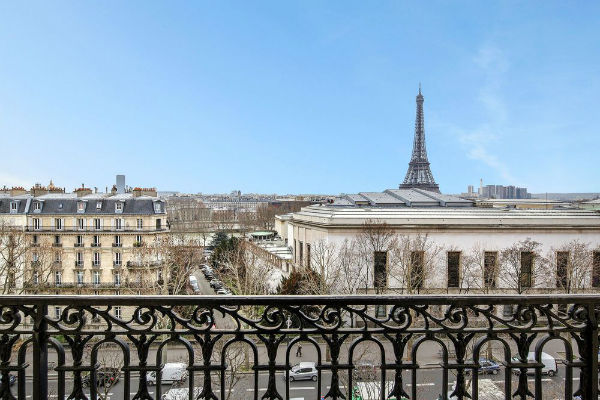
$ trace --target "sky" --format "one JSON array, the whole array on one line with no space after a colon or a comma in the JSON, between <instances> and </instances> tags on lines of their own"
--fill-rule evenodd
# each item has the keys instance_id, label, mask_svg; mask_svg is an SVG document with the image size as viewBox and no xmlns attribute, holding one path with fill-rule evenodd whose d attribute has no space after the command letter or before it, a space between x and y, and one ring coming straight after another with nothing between
<instances>
[{"instance_id":1,"label":"sky","mask_svg":"<svg viewBox=\"0 0 600 400\"><path fill-rule=\"evenodd\" d=\"M70 190L83 184L103 190L114 183L116 174L126 174L128 185L196 193L244 192L265 193L350 193L395 188L404 179L412 149L416 97L419 81L423 87L427 149L432 172L443 193L461 193L468 185L497 184L525 186L532 192L600 192L598 153L600 146L600 2L480 1L239 1L42 1L0 2L0 187L53 182Z\"/></svg>"}]
</instances>

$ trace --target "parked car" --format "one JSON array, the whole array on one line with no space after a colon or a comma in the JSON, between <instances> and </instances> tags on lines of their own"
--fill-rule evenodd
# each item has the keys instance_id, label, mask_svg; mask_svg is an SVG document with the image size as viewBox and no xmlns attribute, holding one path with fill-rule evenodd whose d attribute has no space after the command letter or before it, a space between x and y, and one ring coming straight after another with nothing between
<instances>
[{"instance_id":1,"label":"parked car","mask_svg":"<svg viewBox=\"0 0 600 400\"><path fill-rule=\"evenodd\" d=\"M186 380L188 373L186 364L182 363L165 363L161 371L161 382L164 383L180 382ZM152 371L147 373L147 381L149 385L155 385L157 381L156 371Z\"/></svg>"},{"instance_id":2,"label":"parked car","mask_svg":"<svg viewBox=\"0 0 600 400\"><path fill-rule=\"evenodd\" d=\"M543 365L542 370L542 374L546 374L550 377L555 376L558 370L557 365L555 358L550 355L546 353L542 352L541 355L541 361ZM528 352L528 363L535 363L535 352ZM535 373L535 369L531 368L527 370L527 374L530 375ZM520 375L520 369L513 369L513 373L516 375ZM513 362L519 362L519 359L516 357L512 357Z\"/></svg>"},{"instance_id":3,"label":"parked car","mask_svg":"<svg viewBox=\"0 0 600 400\"><path fill-rule=\"evenodd\" d=\"M478 397L481 400L503 400L506 398L503 390L498 386L498 382L495 382L488 378L486 379L480 379L478 382L478 390L479 388ZM450 400L456 400L459 398L456 396L452 396L452 394L456 388L454 384L451 390L447 394L447 398ZM442 398L441 394L438 399Z\"/></svg>"},{"instance_id":4,"label":"parked car","mask_svg":"<svg viewBox=\"0 0 600 400\"><path fill-rule=\"evenodd\" d=\"M217 290L216 293L220 295L227 295L231 293L227 290L228 289L223 288L221 288Z\"/></svg>"},{"instance_id":5,"label":"parked car","mask_svg":"<svg viewBox=\"0 0 600 400\"><path fill-rule=\"evenodd\" d=\"M302 362L292 367L290 371L289 376L290 381L307 380L317 381L318 373L314 362Z\"/></svg>"},{"instance_id":6,"label":"parked car","mask_svg":"<svg viewBox=\"0 0 600 400\"><path fill-rule=\"evenodd\" d=\"M480 359L479 362L480 367L478 369L478 373L483 374L498 374L500 370L500 365L497 363L491 360L487 359ZM471 369L467 369L464 371L468 374L472 373L471 372Z\"/></svg>"},{"instance_id":7,"label":"parked car","mask_svg":"<svg viewBox=\"0 0 600 400\"><path fill-rule=\"evenodd\" d=\"M11 374L9 374L9 386L13 386L16 382L17 379L15 375ZM3 381L3 377L0 373L0 388L1 388L3 384L2 379Z\"/></svg>"},{"instance_id":8,"label":"parked car","mask_svg":"<svg viewBox=\"0 0 600 400\"><path fill-rule=\"evenodd\" d=\"M96 372L96 387L111 387L116 384L119 380L120 376L120 371L118 368L110 367L100 367ZM91 374L89 372L82 376L82 384L85 388L91 386Z\"/></svg>"},{"instance_id":9,"label":"parked car","mask_svg":"<svg viewBox=\"0 0 600 400\"><path fill-rule=\"evenodd\" d=\"M210 281L210 284L212 288L217 289L223 288L223 284L220 280L216 279L214 279Z\"/></svg>"}]
</instances>

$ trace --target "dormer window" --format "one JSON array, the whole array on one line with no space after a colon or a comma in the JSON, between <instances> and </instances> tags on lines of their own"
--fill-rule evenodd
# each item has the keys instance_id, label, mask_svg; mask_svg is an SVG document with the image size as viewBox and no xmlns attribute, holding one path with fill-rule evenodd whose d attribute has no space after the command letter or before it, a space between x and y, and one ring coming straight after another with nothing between
<instances>
[{"instance_id":1,"label":"dormer window","mask_svg":"<svg viewBox=\"0 0 600 400\"><path fill-rule=\"evenodd\" d=\"M33 208L34 212L40 212L41 210L41 202L37 201L33 203Z\"/></svg>"},{"instance_id":2,"label":"dormer window","mask_svg":"<svg viewBox=\"0 0 600 400\"><path fill-rule=\"evenodd\" d=\"M115 212L118 213L122 213L123 209L123 204L122 202L119 202L115 203Z\"/></svg>"},{"instance_id":3,"label":"dormer window","mask_svg":"<svg viewBox=\"0 0 600 400\"><path fill-rule=\"evenodd\" d=\"M18 202L16 201L11 201L10 204L10 213L17 213L18 209Z\"/></svg>"},{"instance_id":4,"label":"dormer window","mask_svg":"<svg viewBox=\"0 0 600 400\"><path fill-rule=\"evenodd\" d=\"M84 202L81 201L77 203L77 211L78 213L82 213L85 212L85 202Z\"/></svg>"},{"instance_id":5,"label":"dormer window","mask_svg":"<svg viewBox=\"0 0 600 400\"><path fill-rule=\"evenodd\" d=\"M155 213L160 213L161 211L161 203L159 202L155 202L154 205L154 209Z\"/></svg>"},{"instance_id":6,"label":"dormer window","mask_svg":"<svg viewBox=\"0 0 600 400\"><path fill-rule=\"evenodd\" d=\"M96 210L100 210L102 206L102 202L100 201L99 200L96 204Z\"/></svg>"},{"instance_id":7,"label":"dormer window","mask_svg":"<svg viewBox=\"0 0 600 400\"><path fill-rule=\"evenodd\" d=\"M59 203L59 204L58 208L62 210L63 208L63 203Z\"/></svg>"}]
</instances>

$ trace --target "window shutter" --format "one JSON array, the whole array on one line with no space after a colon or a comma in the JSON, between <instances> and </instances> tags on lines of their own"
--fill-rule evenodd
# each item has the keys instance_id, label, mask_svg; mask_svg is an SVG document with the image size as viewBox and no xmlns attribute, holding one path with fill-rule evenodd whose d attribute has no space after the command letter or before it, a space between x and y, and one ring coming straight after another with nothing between
<instances>
[{"instance_id":1,"label":"window shutter","mask_svg":"<svg viewBox=\"0 0 600 400\"><path fill-rule=\"evenodd\" d=\"M111 219L111 230L114 230L115 228L115 219Z\"/></svg>"},{"instance_id":2,"label":"window shutter","mask_svg":"<svg viewBox=\"0 0 600 400\"><path fill-rule=\"evenodd\" d=\"M51 225L51 229L54 230L55 226L55 220L54 218L50 218Z\"/></svg>"},{"instance_id":3,"label":"window shutter","mask_svg":"<svg viewBox=\"0 0 600 400\"><path fill-rule=\"evenodd\" d=\"M33 228L33 218L30 217L28 220L28 224L29 230L32 230Z\"/></svg>"},{"instance_id":4,"label":"window shutter","mask_svg":"<svg viewBox=\"0 0 600 400\"><path fill-rule=\"evenodd\" d=\"M72 226L73 231L76 231L78 227L77 226L77 220L74 216Z\"/></svg>"},{"instance_id":5,"label":"window shutter","mask_svg":"<svg viewBox=\"0 0 600 400\"><path fill-rule=\"evenodd\" d=\"M102 218L100 218L100 229L104 229L104 219Z\"/></svg>"},{"instance_id":6,"label":"window shutter","mask_svg":"<svg viewBox=\"0 0 600 400\"><path fill-rule=\"evenodd\" d=\"M61 227L64 231L66 229L65 224L65 219L63 218L61 218Z\"/></svg>"}]
</instances>

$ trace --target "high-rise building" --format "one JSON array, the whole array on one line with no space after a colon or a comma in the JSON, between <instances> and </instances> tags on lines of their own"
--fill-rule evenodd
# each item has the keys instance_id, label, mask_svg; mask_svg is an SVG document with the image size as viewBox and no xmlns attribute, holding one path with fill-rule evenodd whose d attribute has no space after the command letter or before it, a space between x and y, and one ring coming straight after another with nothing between
<instances>
[{"instance_id":1,"label":"high-rise building","mask_svg":"<svg viewBox=\"0 0 600 400\"><path fill-rule=\"evenodd\" d=\"M417 103L413 150L407 173L403 182L398 188L405 189L415 188L440 193L439 187L433 178L427 156L425 140L424 117L423 106L424 98L421 92L421 88L419 85L419 92L416 98L416 105Z\"/></svg>"},{"instance_id":2,"label":"high-rise building","mask_svg":"<svg viewBox=\"0 0 600 400\"><path fill-rule=\"evenodd\" d=\"M117 194L121 194L125 193L125 175L117 175L116 178L116 182Z\"/></svg>"}]
</instances>

